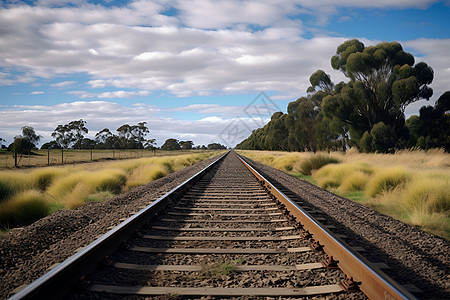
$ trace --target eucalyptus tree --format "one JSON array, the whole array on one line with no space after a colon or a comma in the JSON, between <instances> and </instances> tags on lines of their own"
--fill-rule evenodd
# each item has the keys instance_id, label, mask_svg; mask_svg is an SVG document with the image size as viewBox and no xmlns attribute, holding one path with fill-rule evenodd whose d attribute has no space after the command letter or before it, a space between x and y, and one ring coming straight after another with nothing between
<instances>
[{"instance_id":1,"label":"eucalyptus tree","mask_svg":"<svg viewBox=\"0 0 450 300\"><path fill-rule=\"evenodd\" d=\"M393 147L391 142L385 143L382 151L387 151L395 146L402 147L406 136L404 111L408 105L421 99L429 99L434 92L429 86L433 79L434 75L433 69L425 63L421 62L416 64L413 55L404 51L401 45L397 42L383 42L374 46L366 47L359 40L349 40L338 46L336 53L331 59L331 64L334 69L342 71L344 75L350 79L349 83L341 84L340 91L326 97L323 102L322 109L328 114L336 117L349 126L350 136L359 146L368 145L369 134L372 138L371 147L362 150L371 151L379 146L375 145L377 139L372 134L372 130L376 124L380 123L374 131L393 136L396 140ZM365 142L360 145L360 141L365 133Z\"/></svg>"}]
</instances>

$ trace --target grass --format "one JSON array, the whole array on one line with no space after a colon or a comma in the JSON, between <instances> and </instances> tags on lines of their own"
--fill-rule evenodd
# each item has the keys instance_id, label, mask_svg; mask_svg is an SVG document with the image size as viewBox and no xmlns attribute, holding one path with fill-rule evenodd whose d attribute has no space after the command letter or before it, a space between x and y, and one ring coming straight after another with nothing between
<instances>
[{"instance_id":1,"label":"grass","mask_svg":"<svg viewBox=\"0 0 450 300\"><path fill-rule=\"evenodd\" d=\"M318 154L306 159L302 162L300 166L301 172L305 175L311 175L313 170L317 170L324 166L328 164L336 164L340 162L339 160L333 157L320 154Z\"/></svg>"},{"instance_id":2,"label":"grass","mask_svg":"<svg viewBox=\"0 0 450 300\"><path fill-rule=\"evenodd\" d=\"M384 192L388 192L406 184L412 179L412 175L410 171L407 170L403 167L392 167L387 169L381 169L374 173L372 177L368 183L366 188L366 192L368 197L376 197Z\"/></svg>"},{"instance_id":3,"label":"grass","mask_svg":"<svg viewBox=\"0 0 450 300\"><path fill-rule=\"evenodd\" d=\"M48 214L61 209L74 209L88 202L102 201L112 196L165 176L171 172L176 171L217 154L221 151L197 151L190 154L183 154L175 156L142 158L118 161L103 162L55 167L50 167L30 170L0 171L0 227L9 228L16 226L26 225Z\"/></svg>"},{"instance_id":4,"label":"grass","mask_svg":"<svg viewBox=\"0 0 450 300\"><path fill-rule=\"evenodd\" d=\"M15 194L9 201L5 202L0 205L0 225L4 228L8 228L26 225L28 225L48 214L49 208L48 202L45 195L34 189Z\"/></svg>"},{"instance_id":5,"label":"grass","mask_svg":"<svg viewBox=\"0 0 450 300\"><path fill-rule=\"evenodd\" d=\"M126 160L149 157L172 156L200 153L201 152L207 152L209 151L197 150L188 150L170 151L158 150L154 152L150 150L135 149L117 150L102 150L98 149L92 150L92 160L91 157L91 150L84 150L68 149L64 151L64 164L73 164L99 161L122 160ZM37 155L23 155L19 156L19 167L45 167L49 166L48 163L52 166L61 165L61 150L32 150ZM12 153L0 149L0 169L14 169L14 158Z\"/></svg>"},{"instance_id":6,"label":"grass","mask_svg":"<svg viewBox=\"0 0 450 300\"><path fill-rule=\"evenodd\" d=\"M301 170L301 164L307 164L317 156L311 153L294 153L259 151L239 151L243 154L253 159L288 172L297 177L308 181L354 201L362 204L407 223L418 226L422 229L450 240L450 155L439 149L425 151L421 150L411 151L404 150L391 154L373 154L359 153L356 149L351 149L345 153L335 152L330 154L318 153L321 155L336 158L342 163L328 164L315 170L311 168L311 175L305 175L309 169ZM290 162L287 164L276 165L276 161Z\"/></svg>"}]
</instances>

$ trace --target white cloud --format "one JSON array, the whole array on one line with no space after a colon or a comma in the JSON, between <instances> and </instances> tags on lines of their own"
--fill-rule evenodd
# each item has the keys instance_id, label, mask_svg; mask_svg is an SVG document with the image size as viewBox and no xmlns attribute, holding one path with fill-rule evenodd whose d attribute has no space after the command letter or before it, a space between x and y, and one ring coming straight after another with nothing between
<instances>
[{"instance_id":1,"label":"white cloud","mask_svg":"<svg viewBox=\"0 0 450 300\"><path fill-rule=\"evenodd\" d=\"M61 88L68 87L73 85L77 83L74 81L61 81L63 82L60 82L56 83L50 85L54 87Z\"/></svg>"},{"instance_id":2,"label":"white cloud","mask_svg":"<svg viewBox=\"0 0 450 300\"><path fill-rule=\"evenodd\" d=\"M31 95L35 95L44 94L44 91L34 91L29 94Z\"/></svg>"},{"instance_id":3,"label":"white cloud","mask_svg":"<svg viewBox=\"0 0 450 300\"><path fill-rule=\"evenodd\" d=\"M232 122L233 118L227 118L216 116L211 116L196 120L181 120L169 117L163 117L159 116L161 109L151 105L140 103L128 107L115 103L100 101L76 101L78 102L64 103L49 106L41 105L17 105L0 110L0 137L12 142L13 137L20 133L20 128L26 125L34 127L37 133L44 137L41 143L52 140L51 134L58 124L66 124L74 120L82 119L88 121L86 125L89 130L87 137L93 138L97 132L106 127L113 131L124 124L136 124L140 122L146 122L150 130L149 138L156 138L159 146L168 138L176 138L182 140L191 139L197 144L206 144L220 141L219 134ZM252 130L257 127L248 119L247 122Z\"/></svg>"},{"instance_id":4,"label":"white cloud","mask_svg":"<svg viewBox=\"0 0 450 300\"><path fill-rule=\"evenodd\" d=\"M151 92L149 91L115 91L109 92L95 93L91 93L83 91L72 91L67 93L71 94L78 95L78 97L82 99L91 98L96 98L100 99L111 98L109 99L116 98L128 98L140 96L147 96L151 94Z\"/></svg>"}]
</instances>

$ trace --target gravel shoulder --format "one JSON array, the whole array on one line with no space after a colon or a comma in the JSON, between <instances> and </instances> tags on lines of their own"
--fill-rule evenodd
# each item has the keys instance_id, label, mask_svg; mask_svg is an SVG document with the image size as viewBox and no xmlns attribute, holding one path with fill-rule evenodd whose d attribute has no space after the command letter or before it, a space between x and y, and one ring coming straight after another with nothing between
<instances>
[{"instance_id":1,"label":"gravel shoulder","mask_svg":"<svg viewBox=\"0 0 450 300\"><path fill-rule=\"evenodd\" d=\"M370 262L383 262L391 268L383 271L401 284L405 285L412 284L424 293L418 294L418 298L429 299L450 299L450 242L446 240L423 231L413 226L404 223L347 199L334 194L281 171L246 158L259 172L269 180L289 190L312 207L324 212L329 222L337 228L336 233L344 234L349 238L347 242L352 246L360 246L367 250L363 254Z\"/></svg>"},{"instance_id":2,"label":"gravel shoulder","mask_svg":"<svg viewBox=\"0 0 450 300\"><path fill-rule=\"evenodd\" d=\"M103 202L94 202L88 203L75 210L66 210L58 211L24 228L11 230L5 238L0 241L0 299L6 299L14 289L31 282L46 273L51 266L61 262L76 253L77 248L85 247L100 235L106 233L111 226L115 226L120 223L119 219L128 217L150 203L171 190L215 160L217 156L190 166L140 187L135 188L128 192L111 198Z\"/></svg>"}]
</instances>

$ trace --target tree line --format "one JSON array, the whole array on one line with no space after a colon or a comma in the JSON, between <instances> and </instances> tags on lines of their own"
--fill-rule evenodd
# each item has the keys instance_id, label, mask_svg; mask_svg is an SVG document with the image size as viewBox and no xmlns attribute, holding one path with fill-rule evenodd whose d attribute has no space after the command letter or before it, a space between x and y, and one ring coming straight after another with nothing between
<instances>
[{"instance_id":1,"label":"tree line","mask_svg":"<svg viewBox=\"0 0 450 300\"><path fill-rule=\"evenodd\" d=\"M239 149L299 151L334 150L345 150L349 147L356 147L364 152L392 152L397 149L412 148L427 149L441 147L448 152L450 148L450 90L440 96L434 106L422 106L419 116L412 116L405 121L405 110L408 105L422 99L430 99L434 92L430 86L434 78L433 69L424 62L415 63L413 55L404 51L398 42L384 42L366 48L360 41L353 39L345 42L338 47L336 53L331 59L333 69L340 70L350 81L333 84L329 75L322 70L315 71L309 79L311 85L307 90L307 95L287 104L287 113L277 112L273 114L268 124L261 128L254 130L249 137L235 147Z\"/></svg>"},{"instance_id":2,"label":"tree line","mask_svg":"<svg viewBox=\"0 0 450 300\"><path fill-rule=\"evenodd\" d=\"M55 139L43 144L40 149L81 149L142 149L157 150L156 139L147 139L146 137L150 132L146 122L140 122L135 125L125 124L116 129L116 133L111 132L107 127L95 134L95 139L86 138L85 136L89 131L86 126L87 122L82 119L75 120L63 125L58 125L50 135ZM31 154L33 149L37 149L38 142L42 139L42 136L37 134L32 126L24 126L22 129L22 134L14 137L14 141L6 149L16 154ZM180 141L173 138L168 138L161 147L162 150L187 150L194 149L205 150L226 149L226 146L216 143L212 143L207 146L203 145L194 147L193 141ZM3 145L4 139L0 137L0 144Z\"/></svg>"}]
</instances>

